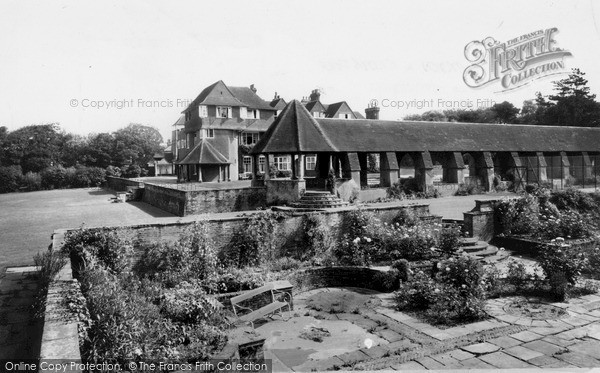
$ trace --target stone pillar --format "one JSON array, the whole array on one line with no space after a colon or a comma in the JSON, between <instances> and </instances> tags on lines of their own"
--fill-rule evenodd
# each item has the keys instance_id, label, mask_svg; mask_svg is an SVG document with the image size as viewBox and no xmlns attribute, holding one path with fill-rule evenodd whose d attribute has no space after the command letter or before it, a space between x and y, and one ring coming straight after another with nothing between
<instances>
[{"instance_id":1,"label":"stone pillar","mask_svg":"<svg viewBox=\"0 0 600 373\"><path fill-rule=\"evenodd\" d=\"M547 172L547 163L545 158L543 154L543 152L537 152L536 154L538 170L538 178L540 183L542 182L546 182L548 181Z\"/></svg>"},{"instance_id":2,"label":"stone pillar","mask_svg":"<svg viewBox=\"0 0 600 373\"><path fill-rule=\"evenodd\" d=\"M561 164L560 168L561 170L561 179L566 180L570 175L570 163L567 156L566 152L560 152Z\"/></svg>"},{"instance_id":3,"label":"stone pillar","mask_svg":"<svg viewBox=\"0 0 600 373\"><path fill-rule=\"evenodd\" d=\"M270 159L271 155L269 154L265 154L265 169L264 180L265 182L271 178L270 171Z\"/></svg>"},{"instance_id":4,"label":"stone pillar","mask_svg":"<svg viewBox=\"0 0 600 373\"><path fill-rule=\"evenodd\" d=\"M298 174L299 180L304 180L305 174L305 155L301 154L298 157Z\"/></svg>"},{"instance_id":5,"label":"stone pillar","mask_svg":"<svg viewBox=\"0 0 600 373\"><path fill-rule=\"evenodd\" d=\"M201 165L194 165L194 168L195 166L197 170L197 174L198 180L199 182L203 182L202 173L202 169Z\"/></svg>"},{"instance_id":6,"label":"stone pillar","mask_svg":"<svg viewBox=\"0 0 600 373\"><path fill-rule=\"evenodd\" d=\"M448 183L453 183L464 184L464 170L465 166L463 158L461 152L453 152L451 153L445 153L449 155L449 158L447 162L445 162L446 166L443 170L443 180Z\"/></svg>"},{"instance_id":7,"label":"stone pillar","mask_svg":"<svg viewBox=\"0 0 600 373\"><path fill-rule=\"evenodd\" d=\"M433 170L433 164L430 153L429 151L425 151L419 152L413 154L413 159L415 163L415 177L419 190L419 191L426 192L433 189L433 181L434 177Z\"/></svg>"},{"instance_id":8,"label":"stone pillar","mask_svg":"<svg viewBox=\"0 0 600 373\"><path fill-rule=\"evenodd\" d=\"M593 165L589 156L587 152L582 152L583 162L583 171L584 179L589 179L593 178Z\"/></svg>"},{"instance_id":9,"label":"stone pillar","mask_svg":"<svg viewBox=\"0 0 600 373\"><path fill-rule=\"evenodd\" d=\"M399 177L399 167L395 153L391 152L380 152L380 187L388 187L392 185L398 181Z\"/></svg>"},{"instance_id":10,"label":"stone pillar","mask_svg":"<svg viewBox=\"0 0 600 373\"><path fill-rule=\"evenodd\" d=\"M510 152L510 165L513 172L514 180L514 185L515 189L520 188L525 180L526 183L526 171L518 152Z\"/></svg>"},{"instance_id":11,"label":"stone pillar","mask_svg":"<svg viewBox=\"0 0 600 373\"><path fill-rule=\"evenodd\" d=\"M493 191L494 186L493 182L495 174L494 173L494 166L492 157L490 152L482 152L475 160L477 170L477 174L483 179L483 186L485 191L488 192Z\"/></svg>"},{"instance_id":12,"label":"stone pillar","mask_svg":"<svg viewBox=\"0 0 600 373\"><path fill-rule=\"evenodd\" d=\"M368 154L366 153L356 153L358 157L359 164L360 170L360 181L359 185L361 188L364 187L368 186Z\"/></svg>"},{"instance_id":13,"label":"stone pillar","mask_svg":"<svg viewBox=\"0 0 600 373\"><path fill-rule=\"evenodd\" d=\"M290 163L292 175L291 174L291 179L293 180L297 180L297 173L296 168L297 170L295 156L294 154L290 154Z\"/></svg>"}]
</instances>

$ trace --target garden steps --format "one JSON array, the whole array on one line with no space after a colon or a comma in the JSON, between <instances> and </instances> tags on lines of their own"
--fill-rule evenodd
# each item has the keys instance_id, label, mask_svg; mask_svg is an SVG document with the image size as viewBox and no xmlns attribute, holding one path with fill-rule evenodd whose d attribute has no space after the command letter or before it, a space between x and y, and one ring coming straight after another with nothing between
<instances>
[{"instance_id":1,"label":"garden steps","mask_svg":"<svg viewBox=\"0 0 600 373\"><path fill-rule=\"evenodd\" d=\"M295 202L291 204L294 208L309 209L319 209L330 208L343 207L348 205L349 203L342 200L329 192L315 191L307 191L301 198L298 202Z\"/></svg>"},{"instance_id":2,"label":"garden steps","mask_svg":"<svg viewBox=\"0 0 600 373\"><path fill-rule=\"evenodd\" d=\"M505 250L499 250L496 246L490 245L486 242L480 240L476 237L466 237L460 239L460 243L459 252L465 253L470 256L486 264L495 263L505 259L510 255Z\"/></svg>"}]
</instances>

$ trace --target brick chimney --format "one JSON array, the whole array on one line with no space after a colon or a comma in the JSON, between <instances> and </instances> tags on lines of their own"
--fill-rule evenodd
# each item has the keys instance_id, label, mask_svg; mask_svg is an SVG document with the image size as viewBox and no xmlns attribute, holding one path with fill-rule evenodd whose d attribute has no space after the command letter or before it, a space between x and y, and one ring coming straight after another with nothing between
<instances>
[{"instance_id":1,"label":"brick chimney","mask_svg":"<svg viewBox=\"0 0 600 373\"><path fill-rule=\"evenodd\" d=\"M251 83L250 88L255 94L257 91L257 89L256 89L254 84L252 84Z\"/></svg>"},{"instance_id":2,"label":"brick chimney","mask_svg":"<svg viewBox=\"0 0 600 373\"><path fill-rule=\"evenodd\" d=\"M320 99L320 93L318 89L313 89L309 97L310 99L310 101L319 101Z\"/></svg>"},{"instance_id":3,"label":"brick chimney","mask_svg":"<svg viewBox=\"0 0 600 373\"><path fill-rule=\"evenodd\" d=\"M379 118L379 114L380 108L375 104L371 105L370 103L369 106L365 109L366 119L374 119L378 120Z\"/></svg>"}]
</instances>

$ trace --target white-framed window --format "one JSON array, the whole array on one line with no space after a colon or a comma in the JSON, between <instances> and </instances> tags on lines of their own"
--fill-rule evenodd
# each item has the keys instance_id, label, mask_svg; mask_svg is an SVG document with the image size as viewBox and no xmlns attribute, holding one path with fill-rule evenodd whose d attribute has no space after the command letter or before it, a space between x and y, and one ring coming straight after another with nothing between
<instances>
[{"instance_id":1,"label":"white-framed window","mask_svg":"<svg viewBox=\"0 0 600 373\"><path fill-rule=\"evenodd\" d=\"M258 161L258 170L260 173L264 173L266 168L266 159L264 155L260 155Z\"/></svg>"},{"instance_id":2,"label":"white-framed window","mask_svg":"<svg viewBox=\"0 0 600 373\"><path fill-rule=\"evenodd\" d=\"M217 117L220 118L232 118L232 109L231 107L217 106Z\"/></svg>"},{"instance_id":3,"label":"white-framed window","mask_svg":"<svg viewBox=\"0 0 600 373\"><path fill-rule=\"evenodd\" d=\"M242 164L244 173L252 173L252 157L250 156L243 156Z\"/></svg>"},{"instance_id":4,"label":"white-framed window","mask_svg":"<svg viewBox=\"0 0 600 373\"><path fill-rule=\"evenodd\" d=\"M320 112L313 112L313 117L318 118L320 118L324 117L324 114Z\"/></svg>"},{"instance_id":5,"label":"white-framed window","mask_svg":"<svg viewBox=\"0 0 600 373\"><path fill-rule=\"evenodd\" d=\"M203 138L214 138L214 129L210 128L206 129L203 129Z\"/></svg>"},{"instance_id":6,"label":"white-framed window","mask_svg":"<svg viewBox=\"0 0 600 373\"><path fill-rule=\"evenodd\" d=\"M240 113L239 117L243 119L243 118L247 118L248 116L248 114L247 107L240 107Z\"/></svg>"},{"instance_id":7,"label":"white-framed window","mask_svg":"<svg viewBox=\"0 0 600 373\"><path fill-rule=\"evenodd\" d=\"M316 155L307 155L305 158L306 166L306 170L314 170L316 167L316 159L317 159Z\"/></svg>"},{"instance_id":8,"label":"white-framed window","mask_svg":"<svg viewBox=\"0 0 600 373\"><path fill-rule=\"evenodd\" d=\"M351 114L345 113L347 114L339 114L339 118L344 119L352 119L352 118Z\"/></svg>"},{"instance_id":9,"label":"white-framed window","mask_svg":"<svg viewBox=\"0 0 600 373\"><path fill-rule=\"evenodd\" d=\"M205 105L199 105L198 109L199 115L200 118L204 118L208 117L208 113L207 106Z\"/></svg>"},{"instance_id":10,"label":"white-framed window","mask_svg":"<svg viewBox=\"0 0 600 373\"><path fill-rule=\"evenodd\" d=\"M275 156L274 159L274 164L277 168L280 171L284 171L291 170L291 163L290 156Z\"/></svg>"},{"instance_id":11,"label":"white-framed window","mask_svg":"<svg viewBox=\"0 0 600 373\"><path fill-rule=\"evenodd\" d=\"M260 117L260 113L258 109L248 109L247 112L247 118L250 119L259 119Z\"/></svg>"},{"instance_id":12,"label":"white-framed window","mask_svg":"<svg viewBox=\"0 0 600 373\"><path fill-rule=\"evenodd\" d=\"M259 134L258 133L246 132L242 132L240 136L240 144L243 145L253 145L257 143L259 138Z\"/></svg>"}]
</instances>

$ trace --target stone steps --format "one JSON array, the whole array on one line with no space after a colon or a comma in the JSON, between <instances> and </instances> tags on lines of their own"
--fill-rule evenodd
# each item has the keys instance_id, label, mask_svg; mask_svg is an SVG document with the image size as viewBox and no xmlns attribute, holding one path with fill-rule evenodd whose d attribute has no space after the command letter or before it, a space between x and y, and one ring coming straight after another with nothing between
<instances>
[{"instance_id":1,"label":"stone steps","mask_svg":"<svg viewBox=\"0 0 600 373\"><path fill-rule=\"evenodd\" d=\"M328 192L314 191L307 191L301 198L299 201L292 203L292 207L301 209L310 210L314 210L330 208L343 207L348 205L349 203L342 200L336 196Z\"/></svg>"},{"instance_id":2,"label":"stone steps","mask_svg":"<svg viewBox=\"0 0 600 373\"><path fill-rule=\"evenodd\" d=\"M476 259L485 264L492 264L505 259L510 255L505 251L501 251L496 247L478 239L477 237L466 237L460 239L461 245L459 249L459 252L465 253L475 259Z\"/></svg>"}]
</instances>

